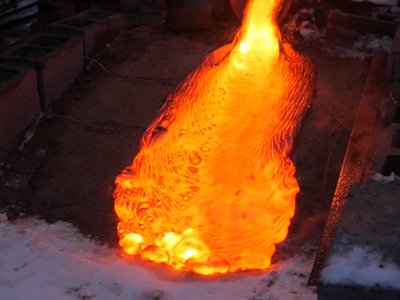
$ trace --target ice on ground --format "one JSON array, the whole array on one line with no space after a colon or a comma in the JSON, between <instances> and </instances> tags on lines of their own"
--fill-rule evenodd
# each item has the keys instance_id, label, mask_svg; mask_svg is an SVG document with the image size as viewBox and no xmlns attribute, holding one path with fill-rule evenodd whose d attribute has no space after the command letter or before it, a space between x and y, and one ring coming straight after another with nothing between
<instances>
[{"instance_id":1,"label":"ice on ground","mask_svg":"<svg viewBox=\"0 0 400 300\"><path fill-rule=\"evenodd\" d=\"M42 221L31 219L21 219L11 223L4 214L0 214L0 295L1 300L34 299L102 299L162 299L166 300L201 299L305 299L309 300L316 299L315 290L306 286L313 260L305 256L299 255L273 265L268 272L246 272L217 277L201 277L191 274L171 270L165 266L152 264L133 259L123 258L119 251L98 244L82 235L70 224L61 221L50 225Z\"/></svg>"},{"instance_id":2,"label":"ice on ground","mask_svg":"<svg viewBox=\"0 0 400 300\"><path fill-rule=\"evenodd\" d=\"M399 266L391 262L384 260L381 254L367 247L355 246L352 248L335 252L329 259L326 266L321 273L321 281L325 284L356 285L370 288L377 287L396 289L400 289L400 271Z\"/></svg>"}]
</instances>

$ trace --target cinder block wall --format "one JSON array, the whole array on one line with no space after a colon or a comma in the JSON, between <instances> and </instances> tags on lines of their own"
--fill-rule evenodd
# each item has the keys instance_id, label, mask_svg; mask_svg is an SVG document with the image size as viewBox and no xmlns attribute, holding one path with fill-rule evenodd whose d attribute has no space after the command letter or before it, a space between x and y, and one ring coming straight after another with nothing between
<instances>
[{"instance_id":1,"label":"cinder block wall","mask_svg":"<svg viewBox=\"0 0 400 300\"><path fill-rule=\"evenodd\" d=\"M128 15L96 10L88 10L49 25L44 31L24 41L5 52L0 54L0 160L6 156L10 149L14 148L25 132L39 116L41 112L45 112L55 100L59 99L64 91L77 77L84 68L85 57L92 57L102 50L109 41L118 34L120 30L137 24L138 20Z\"/></svg>"}]
</instances>

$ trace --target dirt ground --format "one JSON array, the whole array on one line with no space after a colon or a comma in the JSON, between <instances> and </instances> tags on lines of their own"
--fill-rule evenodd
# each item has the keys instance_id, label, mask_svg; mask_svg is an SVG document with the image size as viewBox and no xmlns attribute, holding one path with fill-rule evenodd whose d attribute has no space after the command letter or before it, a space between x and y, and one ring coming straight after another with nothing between
<instances>
[{"instance_id":1,"label":"dirt ground","mask_svg":"<svg viewBox=\"0 0 400 300\"><path fill-rule=\"evenodd\" d=\"M122 32L96 59L105 67L106 72L93 61L89 67L52 107L50 113L42 118L34 130L33 136L22 148L0 163L0 212L6 212L9 218L34 215L51 222L62 220L74 224L85 234L103 243L117 247L116 225L117 221L113 208L112 192L116 175L131 162L137 152L140 137L162 104L164 99L188 73L196 67L205 55L221 45L208 33L172 34L159 27L142 26ZM310 57L318 71L317 88L313 103L298 137L292 157L297 167L297 176L302 188L297 200L297 208L288 239L279 249L276 259L301 251L315 252L327 215L350 132L356 107L361 94L369 63L347 58L340 58L321 51L321 43L317 41L303 47L302 52Z\"/></svg>"}]
</instances>

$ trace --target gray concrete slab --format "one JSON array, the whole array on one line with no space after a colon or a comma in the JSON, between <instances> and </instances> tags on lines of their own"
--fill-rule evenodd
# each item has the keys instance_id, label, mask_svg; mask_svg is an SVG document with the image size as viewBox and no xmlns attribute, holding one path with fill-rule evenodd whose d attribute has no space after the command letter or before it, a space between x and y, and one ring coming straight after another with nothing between
<instances>
[{"instance_id":1,"label":"gray concrete slab","mask_svg":"<svg viewBox=\"0 0 400 300\"><path fill-rule=\"evenodd\" d=\"M324 300L329 299L400 299L400 282L394 283L390 280L400 280L400 224L399 220L400 210L400 182L384 183L369 181L369 182L352 186L344 206L337 231L321 279L318 289L318 299ZM341 265L333 265L341 259L345 261ZM348 255L353 251L357 251L354 256ZM359 260L354 266L352 260Z\"/></svg>"}]
</instances>

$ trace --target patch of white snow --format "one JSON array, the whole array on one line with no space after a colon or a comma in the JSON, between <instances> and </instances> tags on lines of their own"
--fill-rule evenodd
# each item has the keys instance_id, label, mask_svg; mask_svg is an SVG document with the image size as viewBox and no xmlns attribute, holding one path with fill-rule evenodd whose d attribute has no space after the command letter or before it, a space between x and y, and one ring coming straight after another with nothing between
<instances>
[{"instance_id":1,"label":"patch of white snow","mask_svg":"<svg viewBox=\"0 0 400 300\"><path fill-rule=\"evenodd\" d=\"M355 246L349 249L341 251L336 251L329 259L326 266L321 273L321 281L325 284L356 285L370 288L375 287L379 287L396 289L400 289L400 271L399 266L391 262L384 260L381 254L367 247Z\"/></svg>"},{"instance_id":2,"label":"patch of white snow","mask_svg":"<svg viewBox=\"0 0 400 300\"><path fill-rule=\"evenodd\" d=\"M273 265L269 272L244 272L222 276L202 277L187 273L174 271L165 266L147 263L137 259L123 257L119 251L98 244L81 235L76 228L66 222L59 222L50 225L38 220L24 219L11 222L1 214L0 222L0 298L5 300L32 299L50 300L75 299L158 299L162 300L231 299L278 299L283 300L288 299L311 300L316 299L315 290L306 286L313 259L299 255Z\"/></svg>"},{"instance_id":3,"label":"patch of white snow","mask_svg":"<svg viewBox=\"0 0 400 300\"><path fill-rule=\"evenodd\" d=\"M371 178L373 181L381 183L390 183L396 181L400 181L400 177L398 176L396 176L396 174L392 172L389 176L385 176L379 173L374 174Z\"/></svg>"}]
</instances>

